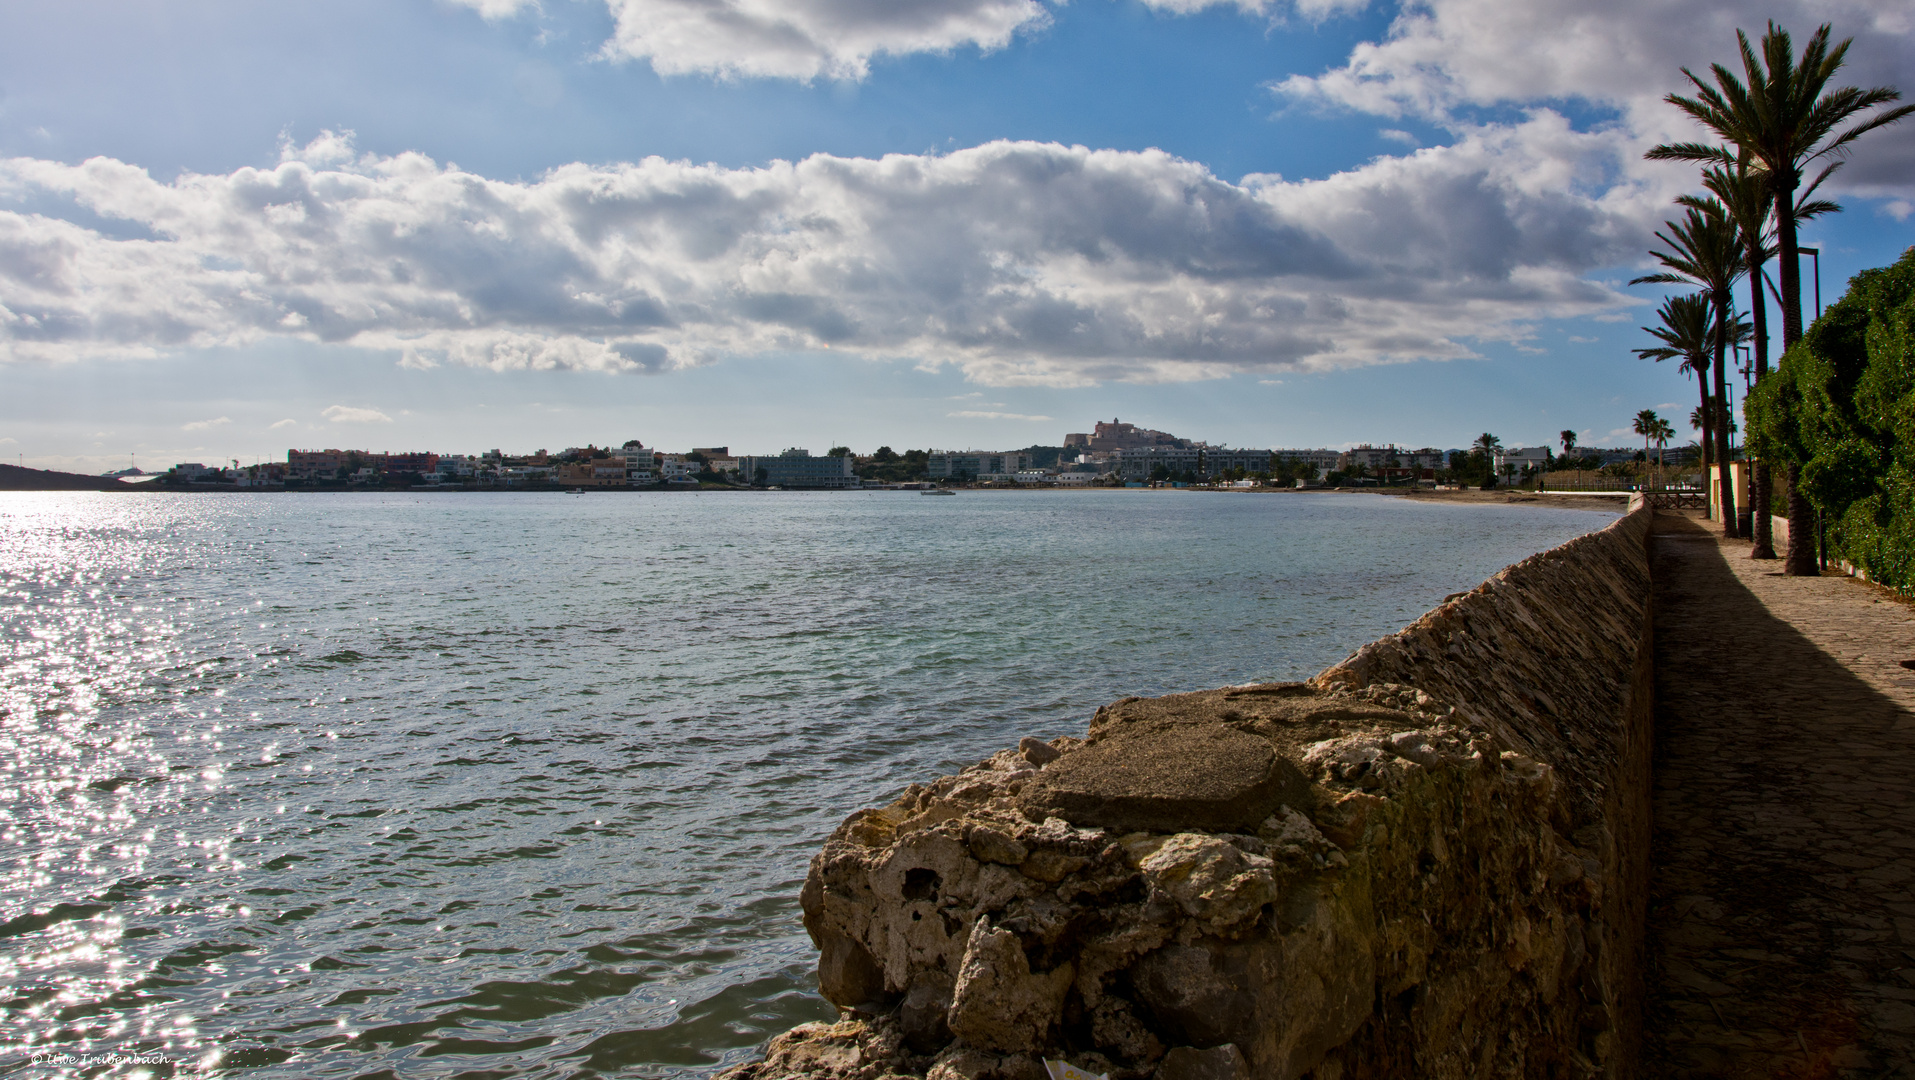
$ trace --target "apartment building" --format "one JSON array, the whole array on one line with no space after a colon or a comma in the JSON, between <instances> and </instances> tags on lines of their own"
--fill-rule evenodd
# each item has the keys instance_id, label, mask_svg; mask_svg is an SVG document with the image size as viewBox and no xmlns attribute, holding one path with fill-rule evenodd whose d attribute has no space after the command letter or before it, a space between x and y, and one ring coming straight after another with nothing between
<instances>
[{"instance_id":1,"label":"apartment building","mask_svg":"<svg viewBox=\"0 0 1915 1080\"><path fill-rule=\"evenodd\" d=\"M1031 455L1020 451L992 452L931 450L927 462L927 476L936 479L975 479L987 477L1005 477L1029 470L1033 467Z\"/></svg>"},{"instance_id":2,"label":"apartment building","mask_svg":"<svg viewBox=\"0 0 1915 1080\"><path fill-rule=\"evenodd\" d=\"M736 459L741 476L750 483L760 486L774 486L788 488L857 488L861 483L853 471L854 463L850 457L813 457L807 449L791 448L776 456L740 456Z\"/></svg>"}]
</instances>

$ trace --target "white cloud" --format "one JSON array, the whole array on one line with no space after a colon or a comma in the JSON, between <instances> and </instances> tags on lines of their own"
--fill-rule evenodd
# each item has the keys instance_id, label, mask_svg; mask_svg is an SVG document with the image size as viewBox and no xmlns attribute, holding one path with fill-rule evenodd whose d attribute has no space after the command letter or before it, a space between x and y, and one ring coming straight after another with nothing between
<instances>
[{"instance_id":1,"label":"white cloud","mask_svg":"<svg viewBox=\"0 0 1915 1080\"><path fill-rule=\"evenodd\" d=\"M334 423L392 423L391 417L375 409L335 405L322 410L321 416Z\"/></svg>"},{"instance_id":2,"label":"white cloud","mask_svg":"<svg viewBox=\"0 0 1915 1080\"><path fill-rule=\"evenodd\" d=\"M1477 341L1525 342L1535 318L1609 315L1633 301L1584 274L1638 257L1665 205L1641 182L1587 191L1578 178L1612 163L1627 141L1613 132L1577 132L1553 112L1309 182L1261 176L1234 185L1172 155L1002 141L948 154L852 159L823 155L746 170L653 159L611 166L567 165L531 182L494 181L411 154L358 158L332 133L274 167L156 181L138 167L99 157L76 166L28 158L0 162L0 193L60 192L96 214L141 225L151 239L117 239L62 218L0 211L0 359L53 361L286 337L396 351L407 366L664 371L736 354L830 347L868 357L955 366L985 384L1083 385L1104 380L1159 381L1472 355Z\"/></svg>"},{"instance_id":3,"label":"white cloud","mask_svg":"<svg viewBox=\"0 0 1915 1080\"><path fill-rule=\"evenodd\" d=\"M1053 421L1054 417L1043 415L1033 415L994 411L981 411L965 410L947 413L948 417L957 418L1003 420L1030 421Z\"/></svg>"},{"instance_id":4,"label":"white cloud","mask_svg":"<svg viewBox=\"0 0 1915 1080\"><path fill-rule=\"evenodd\" d=\"M489 21L503 19L515 15L524 10L537 10L539 6L537 0L450 0L455 4L475 9L481 16Z\"/></svg>"},{"instance_id":5,"label":"white cloud","mask_svg":"<svg viewBox=\"0 0 1915 1080\"><path fill-rule=\"evenodd\" d=\"M614 35L604 46L604 55L647 60L660 75L702 73L727 78L741 77L863 79L872 58L883 54L942 53L967 45L988 51L1006 46L1017 31L1043 27L1051 17L1037 0L911 0L907 2L872 2L868 0L606 0L615 21ZM464 0L502 6L511 0Z\"/></svg>"},{"instance_id":6,"label":"white cloud","mask_svg":"<svg viewBox=\"0 0 1915 1080\"><path fill-rule=\"evenodd\" d=\"M231 423L230 418L222 416L217 418L189 422L181 426L183 431L201 431L210 429L214 427Z\"/></svg>"},{"instance_id":7,"label":"white cloud","mask_svg":"<svg viewBox=\"0 0 1915 1080\"><path fill-rule=\"evenodd\" d=\"M1835 36L1856 38L1836 85L1905 84L1915 31L1915 6L1868 0L1614 0L1596 5L1580 0L1417 0L1404 3L1383 40L1357 45L1343 65L1315 76L1293 75L1275 86L1281 95L1292 100L1389 117L1416 116L1468 130L1474 109L1499 106L1536 107L1573 98L1613 112L1630 145L1616 165L1630 174L1690 178L1694 170L1686 165L1640 163L1640 151L1659 141L1704 137L1704 132L1662 99L1668 92L1693 92L1680 70L1685 66L1707 77L1710 62L1724 62L1740 73L1735 34L1738 27L1758 37L1771 18L1792 32L1798 50L1818 25L1832 22ZM1841 178L1848 191L1871 195L1915 194L1915 124L1907 123L1866 136Z\"/></svg>"},{"instance_id":8,"label":"white cloud","mask_svg":"<svg viewBox=\"0 0 1915 1080\"><path fill-rule=\"evenodd\" d=\"M291 418L286 418L269 425L269 430L276 430L296 426L298 422Z\"/></svg>"},{"instance_id":9,"label":"white cloud","mask_svg":"<svg viewBox=\"0 0 1915 1080\"><path fill-rule=\"evenodd\" d=\"M1280 17L1280 8L1293 6L1297 14L1312 22L1321 22L1334 16L1360 13L1369 6L1369 0L1294 0L1294 4L1287 4L1274 0L1144 0L1145 4L1154 9L1180 15L1192 14L1215 7L1235 7L1246 15Z\"/></svg>"},{"instance_id":10,"label":"white cloud","mask_svg":"<svg viewBox=\"0 0 1915 1080\"><path fill-rule=\"evenodd\" d=\"M17 444L17 440L11 437L0 438L0 445L12 445Z\"/></svg>"}]
</instances>

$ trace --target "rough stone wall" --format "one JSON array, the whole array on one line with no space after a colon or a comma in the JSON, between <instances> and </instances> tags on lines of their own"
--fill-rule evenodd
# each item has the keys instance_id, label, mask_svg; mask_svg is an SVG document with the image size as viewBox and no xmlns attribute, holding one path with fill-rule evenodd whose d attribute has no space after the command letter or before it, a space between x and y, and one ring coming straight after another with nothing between
<instances>
[{"instance_id":1,"label":"rough stone wall","mask_svg":"<svg viewBox=\"0 0 1915 1080\"><path fill-rule=\"evenodd\" d=\"M1105 705L1083 739L1034 740L845 820L813 862L802 895L806 926L820 950L820 988L842 1010L839 1023L806 1025L773 1040L764 1059L733 1069L731 1079L903 1077L1040 1080L1048 1058L1123 1080L1583 1077L1628 1075L1636 1041L1649 786L1649 510L1518 564L1305 683L1252 685Z\"/></svg>"}]
</instances>

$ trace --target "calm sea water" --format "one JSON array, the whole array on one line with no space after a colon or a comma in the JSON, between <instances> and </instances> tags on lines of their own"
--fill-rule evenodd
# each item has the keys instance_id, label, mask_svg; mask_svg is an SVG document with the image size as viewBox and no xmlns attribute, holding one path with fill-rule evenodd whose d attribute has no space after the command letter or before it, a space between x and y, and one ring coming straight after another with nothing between
<instances>
[{"instance_id":1,"label":"calm sea water","mask_svg":"<svg viewBox=\"0 0 1915 1080\"><path fill-rule=\"evenodd\" d=\"M832 1013L817 994L795 899L808 858L843 814L1032 735L1080 734L1095 706L1118 697L1306 676L1519 558L1606 524L1612 515L1521 505L1420 505L1375 496L1071 493L654 495L0 495L0 1074L101 1075L101 1067L36 1063L34 1054L152 1053L179 1067L318 1077L683 1076L739 1061L770 1034Z\"/></svg>"}]
</instances>

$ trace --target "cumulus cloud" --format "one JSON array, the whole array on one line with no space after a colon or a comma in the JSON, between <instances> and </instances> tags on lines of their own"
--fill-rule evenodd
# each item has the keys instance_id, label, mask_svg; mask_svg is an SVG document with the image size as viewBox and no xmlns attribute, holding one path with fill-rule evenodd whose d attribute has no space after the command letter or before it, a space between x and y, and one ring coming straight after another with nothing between
<instances>
[{"instance_id":1,"label":"cumulus cloud","mask_svg":"<svg viewBox=\"0 0 1915 1080\"><path fill-rule=\"evenodd\" d=\"M366 423L392 423L391 417L375 409L335 405L322 410L321 415L328 420L335 423L361 424Z\"/></svg>"},{"instance_id":2,"label":"cumulus cloud","mask_svg":"<svg viewBox=\"0 0 1915 1080\"><path fill-rule=\"evenodd\" d=\"M269 425L269 430L276 430L296 426L298 421L291 418L286 418Z\"/></svg>"},{"instance_id":3,"label":"cumulus cloud","mask_svg":"<svg viewBox=\"0 0 1915 1080\"><path fill-rule=\"evenodd\" d=\"M913 0L907 3L873 3L868 0L606 0L616 23L613 37L604 46L605 55L646 60L661 75L704 73L727 78L742 77L863 79L873 57L883 54L939 53L970 45L988 51L1006 46L1018 31L1047 25L1051 16L1037 0ZM465 0L504 6L510 0Z\"/></svg>"},{"instance_id":4,"label":"cumulus cloud","mask_svg":"<svg viewBox=\"0 0 1915 1080\"><path fill-rule=\"evenodd\" d=\"M1792 32L1798 49L1820 23L1833 23L1835 37L1856 39L1837 84L1872 86L1903 84L1915 56L1915 7L1869 0L1729 0L1613 0L1597 5L1578 0L1421 0L1403 3L1383 40L1357 45L1343 65L1316 75L1293 75L1275 86L1290 101L1352 110L1387 117L1413 116L1467 128L1474 110L1499 106L1533 108L1573 98L1612 111L1635 152L1618 165L1638 173L1690 174L1688 165L1641 166L1632 159L1654 142L1700 137L1700 128L1662 100L1668 92L1692 89L1679 70L1685 66L1707 77L1710 62L1723 62L1740 72L1735 36L1738 27L1758 38L1770 18ZM1851 192L1868 195L1915 194L1915 125L1903 124L1865 138L1840 178Z\"/></svg>"},{"instance_id":5,"label":"cumulus cloud","mask_svg":"<svg viewBox=\"0 0 1915 1080\"><path fill-rule=\"evenodd\" d=\"M223 416L212 419L193 421L182 425L182 431L202 431L230 423L230 418Z\"/></svg>"},{"instance_id":6,"label":"cumulus cloud","mask_svg":"<svg viewBox=\"0 0 1915 1080\"><path fill-rule=\"evenodd\" d=\"M955 366L986 384L1080 385L1104 380L1156 381L1472 355L1475 341L1525 341L1535 318L1609 313L1629 301L1583 275L1633 256L1649 239L1640 188L1622 182L1592 193L1578 179L1616 155L1617 135L1576 131L1552 113L1314 181L1220 180L1201 165L1163 154L1003 141L945 155L852 159L825 155L742 170L653 159L611 166L568 165L527 183L491 180L414 155L356 158L331 134L276 166L158 182L136 166L100 157L75 166L29 158L0 162L0 192L59 192L97 215L138 225L117 238L59 218L0 210L0 347L9 358L55 360L287 337L397 351L408 366L666 371L729 355L829 347L868 357Z\"/></svg>"}]
</instances>

